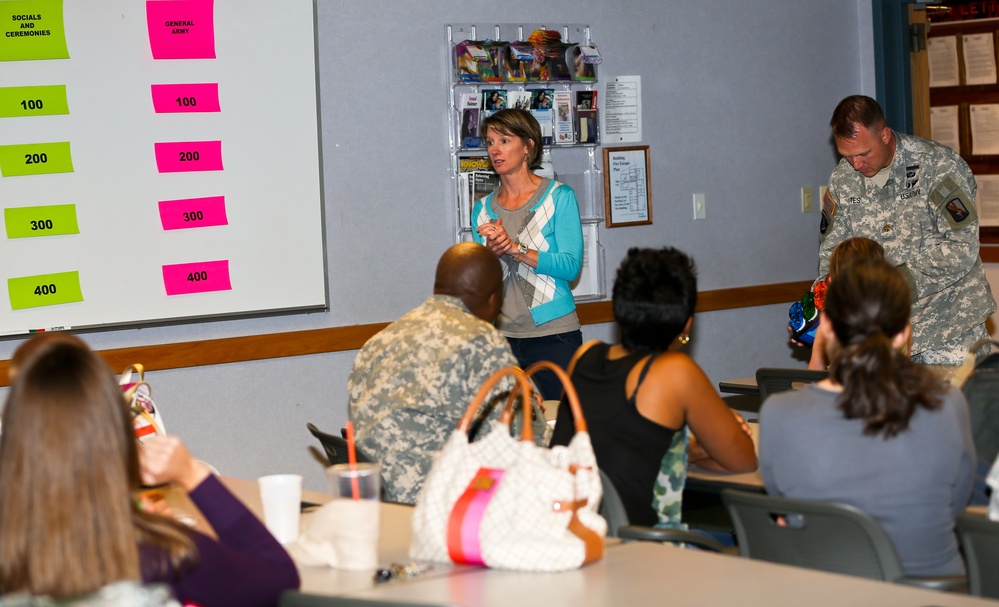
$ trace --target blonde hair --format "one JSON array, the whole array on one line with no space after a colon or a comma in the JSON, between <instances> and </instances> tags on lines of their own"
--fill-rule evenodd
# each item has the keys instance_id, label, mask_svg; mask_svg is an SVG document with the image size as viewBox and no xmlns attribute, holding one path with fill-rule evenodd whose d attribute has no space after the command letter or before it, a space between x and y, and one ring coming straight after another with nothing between
<instances>
[{"instance_id":1,"label":"blonde hair","mask_svg":"<svg viewBox=\"0 0 999 607\"><path fill-rule=\"evenodd\" d=\"M140 487L138 456L130 412L109 367L81 341L66 334L59 339L45 339L45 343L26 342L21 348L33 350L24 360L11 386L4 412L4 431L0 440L0 562L0 594L22 591L59 598L93 591L112 582L140 579L139 543L151 545L161 557L160 570L168 558L175 568L194 561L197 554L189 532L173 520L140 511L134 498Z\"/></svg>"}]
</instances>

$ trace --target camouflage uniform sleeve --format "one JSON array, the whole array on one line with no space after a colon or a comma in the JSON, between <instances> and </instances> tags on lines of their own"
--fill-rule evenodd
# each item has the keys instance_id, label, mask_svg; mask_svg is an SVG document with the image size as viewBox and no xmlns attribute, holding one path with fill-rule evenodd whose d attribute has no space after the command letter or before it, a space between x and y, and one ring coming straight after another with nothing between
<instances>
[{"instance_id":1,"label":"camouflage uniform sleeve","mask_svg":"<svg viewBox=\"0 0 999 607\"><path fill-rule=\"evenodd\" d=\"M517 361L504 337L497 332L485 334L469 342L467 356L467 373L466 390L469 395L469 403L488 378L495 372L505 367L517 366ZM478 414L473 425L473 439L476 432L481 430L485 421L498 419L508 396L515 383L512 377L507 377L500 381L486 400L486 404ZM542 409L533 404L532 426L535 442L542 445L546 444L546 434L547 426ZM519 436L522 420L522 414L518 414L514 419L512 431Z\"/></svg>"},{"instance_id":2,"label":"camouflage uniform sleeve","mask_svg":"<svg viewBox=\"0 0 999 607\"><path fill-rule=\"evenodd\" d=\"M834 172L822 201L822 223L821 239L819 247L819 273L816 282L822 279L828 274L829 264L829 258L834 248L841 242L853 236L846 208L841 203L849 193L840 185L836 183L836 173Z\"/></svg>"},{"instance_id":3,"label":"camouflage uniform sleeve","mask_svg":"<svg viewBox=\"0 0 999 607\"><path fill-rule=\"evenodd\" d=\"M936 176L931 187L921 226L922 242L918 250L899 268L906 277L914 301L944 290L963 278L972 271L979 257L979 223L975 205L977 186L969 168L963 160L958 162L950 161Z\"/></svg>"}]
</instances>

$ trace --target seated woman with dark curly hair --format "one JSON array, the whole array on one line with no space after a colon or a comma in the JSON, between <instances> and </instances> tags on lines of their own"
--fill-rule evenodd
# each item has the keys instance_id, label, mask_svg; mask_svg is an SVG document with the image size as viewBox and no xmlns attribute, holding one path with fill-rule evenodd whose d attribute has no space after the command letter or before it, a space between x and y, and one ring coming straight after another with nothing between
<instances>
[{"instance_id":1,"label":"seated woman with dark curly hair","mask_svg":"<svg viewBox=\"0 0 999 607\"><path fill-rule=\"evenodd\" d=\"M677 349L688 342L697 296L697 288L693 260L674 248L653 249L631 249L619 267L613 289L613 308L622 342L614 346L597 341L587 342L574 354L568 370L578 393L599 467L610 477L621 497L632 525L680 526L680 500L688 459L710 469L744 473L756 469L756 457L748 426L722 400L703 371L691 357ZM573 435L574 424L570 408L563 402L560 406L551 445L566 445ZM692 435L688 450L688 428Z\"/></svg>"},{"instance_id":2,"label":"seated woman with dark curly hair","mask_svg":"<svg viewBox=\"0 0 999 607\"><path fill-rule=\"evenodd\" d=\"M193 457L177 437L160 435L137 447L129 409L109 367L81 341L71 336L44 334L22 345L13 357L20 363L4 408L4 429L0 442L0 594L24 593L58 600L90 592L119 581L166 582L181 602L205 607L234 605L266 607L276 605L281 592L299 587L298 572L290 557L257 518ZM172 518L144 510L139 501L140 480L150 486L173 482L188 492L217 534L217 540L187 528Z\"/></svg>"}]
</instances>

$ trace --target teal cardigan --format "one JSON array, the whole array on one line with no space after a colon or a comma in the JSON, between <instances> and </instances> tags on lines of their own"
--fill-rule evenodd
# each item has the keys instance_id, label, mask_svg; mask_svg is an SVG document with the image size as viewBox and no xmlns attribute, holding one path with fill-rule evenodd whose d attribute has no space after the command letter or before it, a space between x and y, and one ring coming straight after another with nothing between
<instances>
[{"instance_id":1,"label":"teal cardigan","mask_svg":"<svg viewBox=\"0 0 999 607\"><path fill-rule=\"evenodd\" d=\"M533 214L521 232L511 236L515 241L524 243L538 251L538 269L527 267L528 273L536 275L539 279L553 281L555 291L543 302L532 306L530 310L536 326L573 312L575 306L569 283L577 278L581 270L583 255L583 239L577 199L573 189L552 179L545 192L530 210ZM494 196L494 192L475 202L472 210L473 228L472 234L474 241L485 245L485 240L475 229L481 224L496 220L498 216L492 212L490 204Z\"/></svg>"}]
</instances>

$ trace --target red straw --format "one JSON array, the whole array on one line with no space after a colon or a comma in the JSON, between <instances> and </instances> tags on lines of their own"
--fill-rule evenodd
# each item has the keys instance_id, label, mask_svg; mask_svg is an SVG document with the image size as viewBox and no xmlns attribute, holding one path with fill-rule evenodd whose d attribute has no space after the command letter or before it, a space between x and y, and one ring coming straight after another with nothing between
<instances>
[{"instance_id":1,"label":"red straw","mask_svg":"<svg viewBox=\"0 0 999 607\"><path fill-rule=\"evenodd\" d=\"M357 468L356 451L352 421L347 421L345 426L346 432L346 438L348 446L348 459L350 470L355 473L351 478L351 482L352 496L354 500L359 500L359 485L356 473Z\"/></svg>"}]
</instances>

